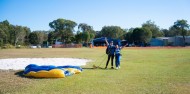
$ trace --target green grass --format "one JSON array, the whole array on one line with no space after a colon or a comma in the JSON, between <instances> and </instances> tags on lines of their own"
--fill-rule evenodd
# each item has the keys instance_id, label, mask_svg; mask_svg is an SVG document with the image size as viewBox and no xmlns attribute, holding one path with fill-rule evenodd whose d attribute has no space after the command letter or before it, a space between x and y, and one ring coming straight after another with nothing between
<instances>
[{"instance_id":1,"label":"green grass","mask_svg":"<svg viewBox=\"0 0 190 94\"><path fill-rule=\"evenodd\" d=\"M65 78L53 79L37 79L21 77L14 74L18 71L8 71L2 70L0 73L0 93L8 93L25 94L29 93L36 94L46 93L51 94L70 94L74 93L81 94L120 94L118 93L125 94L190 94L190 48L169 48L171 49L163 48L156 49L138 48L126 48L122 50L121 69L117 70L107 69L109 70L99 69L91 69L93 64L99 65L106 56L105 53L105 49L102 49L76 48L77 49L69 48L66 49L12 49L0 50L0 58L9 58L32 57L65 57L84 58L93 60L87 65L81 67L85 68L81 74L70 76ZM100 67L105 67L106 60L104 60ZM99 60L95 62L98 57ZM110 63L109 66L110 69Z\"/></svg>"}]
</instances>

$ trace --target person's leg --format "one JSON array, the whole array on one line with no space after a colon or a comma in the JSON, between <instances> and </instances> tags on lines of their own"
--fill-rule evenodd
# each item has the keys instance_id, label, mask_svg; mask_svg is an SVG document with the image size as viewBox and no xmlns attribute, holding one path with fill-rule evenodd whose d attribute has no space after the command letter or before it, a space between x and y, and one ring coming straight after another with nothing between
<instances>
[{"instance_id":1,"label":"person's leg","mask_svg":"<svg viewBox=\"0 0 190 94\"><path fill-rule=\"evenodd\" d=\"M118 68L120 68L120 66L121 56L119 56L118 59Z\"/></svg>"},{"instance_id":2,"label":"person's leg","mask_svg":"<svg viewBox=\"0 0 190 94\"><path fill-rule=\"evenodd\" d=\"M107 65L108 66L111 55L108 55L108 60L107 61L105 69L106 67L107 69Z\"/></svg>"},{"instance_id":3,"label":"person's leg","mask_svg":"<svg viewBox=\"0 0 190 94\"><path fill-rule=\"evenodd\" d=\"M116 60L117 56L115 54L115 67L117 67L117 58Z\"/></svg>"},{"instance_id":4,"label":"person's leg","mask_svg":"<svg viewBox=\"0 0 190 94\"><path fill-rule=\"evenodd\" d=\"M116 69L118 66L118 54L117 56L116 54L115 59Z\"/></svg>"},{"instance_id":5,"label":"person's leg","mask_svg":"<svg viewBox=\"0 0 190 94\"><path fill-rule=\"evenodd\" d=\"M114 55L111 55L111 68L113 68L113 65Z\"/></svg>"}]
</instances>

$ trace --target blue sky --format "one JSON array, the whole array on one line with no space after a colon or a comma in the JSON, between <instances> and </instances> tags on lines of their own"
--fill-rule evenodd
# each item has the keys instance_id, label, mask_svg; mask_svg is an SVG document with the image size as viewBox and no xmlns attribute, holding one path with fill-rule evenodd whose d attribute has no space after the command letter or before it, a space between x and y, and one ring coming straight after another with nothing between
<instances>
[{"instance_id":1,"label":"blue sky","mask_svg":"<svg viewBox=\"0 0 190 94\"><path fill-rule=\"evenodd\" d=\"M152 20L161 28L168 29L176 20L180 19L184 19L188 21L188 24L190 24L190 11L189 13L190 5L190 0L0 0L0 21L8 20L11 24L16 25L28 26L32 30L50 30L49 22L61 18L68 19L74 21L79 24L80 23L86 23L93 26L94 30L101 30L103 26L115 25L125 29L133 27L139 27L148 20Z\"/></svg>"}]
</instances>

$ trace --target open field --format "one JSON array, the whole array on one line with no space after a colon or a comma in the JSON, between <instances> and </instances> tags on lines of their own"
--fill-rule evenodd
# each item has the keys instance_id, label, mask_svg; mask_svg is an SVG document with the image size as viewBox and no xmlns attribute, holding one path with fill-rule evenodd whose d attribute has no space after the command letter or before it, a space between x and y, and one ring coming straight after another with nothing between
<instances>
[{"instance_id":1,"label":"open field","mask_svg":"<svg viewBox=\"0 0 190 94\"><path fill-rule=\"evenodd\" d=\"M56 79L44 79L26 78L22 76L19 76L22 72L11 70L0 70L0 94L8 93L19 94L53 94L76 94L74 93L81 94L190 94L190 48L149 48L151 49L143 48L124 48L122 51L121 69L117 70L109 69L108 70L97 68L99 69L93 69L92 66L94 64L104 68L106 61L105 48L91 48L93 49L85 48L57 48L55 49L8 49L0 50L0 58L36 58L40 57L45 58L49 58L58 57L56 58L67 57L82 58L91 59L92 61L85 66L81 66L85 69L81 74L75 75L69 77ZM101 65L102 59L104 61ZM98 59L98 61L95 60ZM109 66L110 69L110 63Z\"/></svg>"}]
</instances>

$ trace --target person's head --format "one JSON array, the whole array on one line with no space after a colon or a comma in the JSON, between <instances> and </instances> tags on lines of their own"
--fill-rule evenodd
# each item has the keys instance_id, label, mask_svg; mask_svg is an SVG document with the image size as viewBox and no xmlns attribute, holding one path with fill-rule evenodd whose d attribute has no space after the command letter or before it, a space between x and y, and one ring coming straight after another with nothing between
<instances>
[{"instance_id":1,"label":"person's head","mask_svg":"<svg viewBox=\"0 0 190 94\"><path fill-rule=\"evenodd\" d=\"M116 48L119 48L118 44L117 43Z\"/></svg>"},{"instance_id":2,"label":"person's head","mask_svg":"<svg viewBox=\"0 0 190 94\"><path fill-rule=\"evenodd\" d=\"M112 42L111 40L110 45L113 45L113 41Z\"/></svg>"}]
</instances>

